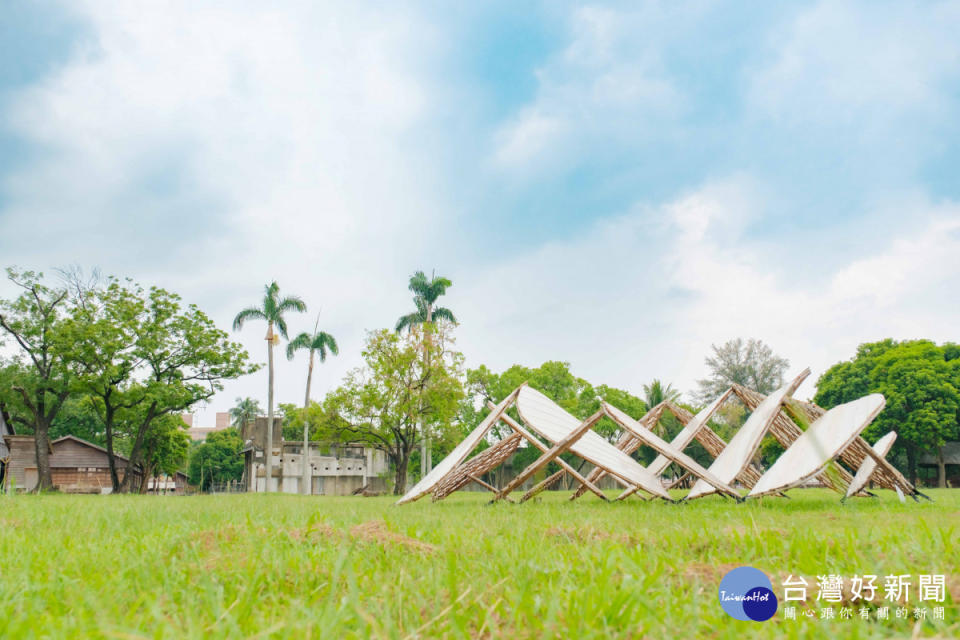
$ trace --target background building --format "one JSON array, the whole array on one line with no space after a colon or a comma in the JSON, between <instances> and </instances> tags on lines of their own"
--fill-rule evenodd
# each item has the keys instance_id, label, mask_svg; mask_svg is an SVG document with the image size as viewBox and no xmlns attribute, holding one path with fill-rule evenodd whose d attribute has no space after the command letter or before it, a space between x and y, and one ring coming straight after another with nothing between
<instances>
[{"instance_id":1,"label":"background building","mask_svg":"<svg viewBox=\"0 0 960 640\"><path fill-rule=\"evenodd\" d=\"M203 441L210 433L223 430L230 427L230 416L229 412L216 412L215 426L194 426L194 418L193 414L181 414L181 418L188 428L187 431L191 439L195 441Z\"/></svg>"},{"instance_id":2,"label":"background building","mask_svg":"<svg viewBox=\"0 0 960 640\"><path fill-rule=\"evenodd\" d=\"M59 491L69 493L111 493L112 487L107 452L104 448L72 436L65 436L50 443L50 462L53 485ZM39 483L34 435L8 435L2 437L9 453L2 485L4 490L34 490ZM121 476L129 461L123 456L115 455L118 472ZM134 470L134 487L139 485L140 469L138 465Z\"/></svg>"},{"instance_id":3,"label":"background building","mask_svg":"<svg viewBox=\"0 0 960 640\"><path fill-rule=\"evenodd\" d=\"M339 444L320 442L310 442L308 456L311 472L311 495L349 495L364 487L373 492L386 491L385 477L389 471L385 453L377 449L357 444ZM273 439L274 445L274 456L273 477L270 483L270 490L288 493L302 493L301 487L303 472L303 442L282 441L281 418L275 418ZM266 480L264 458L267 418L259 417L255 423L244 429L244 477L249 491L262 492L266 490Z\"/></svg>"}]
</instances>

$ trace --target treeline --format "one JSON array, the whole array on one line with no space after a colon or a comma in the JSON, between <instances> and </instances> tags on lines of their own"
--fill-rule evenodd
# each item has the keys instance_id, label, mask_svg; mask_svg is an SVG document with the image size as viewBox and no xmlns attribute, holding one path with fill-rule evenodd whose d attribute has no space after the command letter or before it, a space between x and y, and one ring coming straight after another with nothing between
<instances>
[{"instance_id":1,"label":"treeline","mask_svg":"<svg viewBox=\"0 0 960 640\"><path fill-rule=\"evenodd\" d=\"M84 277L77 270L64 272L54 282L36 273L8 269L8 277L20 291L12 300L0 300L0 331L7 355L0 359L0 411L19 430L36 433L40 489L51 488L47 438L70 433L103 445L108 451L114 492L143 490L115 460L120 453L145 469L144 477L188 467L192 483L202 485L240 479L239 434L236 428L191 448L179 415L220 392L225 381L259 370L245 351L194 305L185 305L175 293L111 277ZM267 324L267 416L282 415L285 439L361 443L384 451L393 466L395 492L404 491L412 466L422 476L487 414L486 401L498 402L525 380L580 419L593 414L604 399L637 418L663 400L672 400L693 413L735 382L766 394L781 386L790 363L759 340L735 339L714 347L704 362L709 373L689 395L689 405L671 385L654 379L637 394L574 376L566 362L551 361L534 368L515 365L497 374L484 366L467 370L455 342L456 316L436 303L452 284L448 278L416 272L409 282L415 311L400 316L394 328L368 332L360 364L318 402L310 398L314 364L340 352L335 339L315 323L312 332L288 332L288 313L306 311L306 304L297 296L282 296L275 281L265 287L263 301L236 314L235 331L254 319ZM831 367L818 381L815 402L827 408L875 392L884 393L888 405L864 435L871 442L890 429L899 432L892 459L916 481L920 456L927 452L939 458L939 483L947 483L943 446L960 438L960 345L886 340L862 345L853 359ZM274 349L286 340L286 357L307 353L304 404L274 406ZM731 401L715 416L713 428L727 440L746 419L746 408ZM237 428L263 414L257 401L247 397L230 411ZM761 445L759 462L767 466L782 452L772 437ZM659 423L660 436L670 440L682 426L668 414ZM595 429L613 442L620 434L614 424L605 418ZM687 451L706 467L711 458L695 444ZM538 452L521 448L518 464ZM640 450L641 463L653 454Z\"/></svg>"},{"instance_id":2,"label":"treeline","mask_svg":"<svg viewBox=\"0 0 960 640\"><path fill-rule=\"evenodd\" d=\"M883 393L887 406L863 434L871 443L888 431L895 430L898 435L893 452L911 480L916 484L918 477L918 463L922 454L929 453L936 461L938 486L947 487L944 447L948 442L960 440L960 345L953 343L938 345L928 340L887 340L859 345L854 359L836 364L826 371L818 381L815 402L827 408L873 393Z\"/></svg>"},{"instance_id":3,"label":"treeline","mask_svg":"<svg viewBox=\"0 0 960 640\"><path fill-rule=\"evenodd\" d=\"M0 329L11 354L0 361L0 409L17 430L35 434L39 491L53 488L47 444L52 431L62 433L75 427L83 435L106 446L114 492L144 491L146 480L160 470L170 473L183 465L189 442L179 415L197 404L208 400L223 388L223 382L255 371L259 367L249 362L248 354L195 305L183 303L178 295L157 286L145 287L128 279L93 276L85 279L78 270L62 272L57 280L44 278L42 274L10 268L6 273L20 293L12 299L0 300ZM133 465L143 468L140 485L134 485ZM118 464L118 454L130 459L130 466Z\"/></svg>"},{"instance_id":4,"label":"treeline","mask_svg":"<svg viewBox=\"0 0 960 640\"><path fill-rule=\"evenodd\" d=\"M486 401L497 403L521 383L528 382L577 418L585 419L598 409L600 400L606 400L637 419L663 400L669 400L694 413L735 383L768 394L782 385L790 363L759 340L734 339L713 348L704 361L710 375L699 381L690 403L683 402L679 391L657 379L644 386L640 395L603 384L594 384L573 374L567 362L551 361L534 368L515 365L497 374L485 366L462 370L462 356L453 349L453 324L441 322L430 325L426 330L440 336L424 340L422 335L398 336L386 331L369 333L363 366L350 374L342 386L305 408L283 405L285 427L291 435L306 427L312 440L339 439L361 441L388 452L396 470L394 491L400 493L407 482L407 466L419 463L422 456L416 447L426 432L432 440L431 453L442 459L487 414ZM871 443L891 429L898 431L897 443L890 455L892 462L917 482L919 457L925 452L939 459L938 485L947 486L943 446L960 438L960 347L951 343L940 346L925 340L903 341L886 340L862 345L853 360L832 366L818 381L814 400L826 409L878 391L887 398L887 407L862 435ZM732 399L716 414L710 426L728 442L749 416L745 406ZM784 451L771 435L761 445L756 462L767 468ZM669 412L658 423L659 435L669 442L683 426ZM594 429L613 443L621 434L612 422L604 418ZM540 453L530 447L517 451L514 464L523 467ZM706 467L713 459L695 442L686 451ZM425 380L442 376L445 384L432 387L436 395L419 393ZM652 460L654 453L643 447L635 454L644 465ZM423 358L424 348L446 345L438 354ZM424 367L432 359L440 368L434 371ZM564 454L568 462L580 464L571 454Z\"/></svg>"}]
</instances>

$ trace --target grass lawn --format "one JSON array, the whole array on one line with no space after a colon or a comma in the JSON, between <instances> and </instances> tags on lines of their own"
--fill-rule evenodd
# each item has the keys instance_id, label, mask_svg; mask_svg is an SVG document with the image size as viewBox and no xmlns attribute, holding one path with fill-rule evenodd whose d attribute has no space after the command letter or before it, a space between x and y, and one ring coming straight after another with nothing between
<instances>
[{"instance_id":1,"label":"grass lawn","mask_svg":"<svg viewBox=\"0 0 960 640\"><path fill-rule=\"evenodd\" d=\"M535 503L487 505L483 493L459 493L436 505L427 500L396 508L392 498L317 498L277 495L234 495L178 497L32 495L0 496L0 638L90 637L147 638L256 637L336 638L349 637L653 637L859 637L960 636L960 490L929 491L935 503L901 503L887 490L877 500L859 499L841 506L835 494L823 490L793 490L790 499L769 499L739 505L714 497L679 505L632 500L608 505L591 496L569 504L564 493L547 493ZM882 621L854 619L785 620L783 608L768 622L740 622L726 616L718 604L717 587L726 570L748 563L770 575L778 598L787 574L806 576L811 585L807 603L816 607L816 575L879 574L912 574L911 619ZM945 621L914 622L917 574L947 574Z\"/></svg>"}]
</instances>

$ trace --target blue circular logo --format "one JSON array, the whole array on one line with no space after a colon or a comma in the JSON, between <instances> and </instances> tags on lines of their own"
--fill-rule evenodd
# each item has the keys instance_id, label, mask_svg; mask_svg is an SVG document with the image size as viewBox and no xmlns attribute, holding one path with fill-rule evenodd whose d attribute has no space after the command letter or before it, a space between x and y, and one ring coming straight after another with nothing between
<instances>
[{"instance_id":1,"label":"blue circular logo","mask_svg":"<svg viewBox=\"0 0 960 640\"><path fill-rule=\"evenodd\" d=\"M769 619L776 613L778 606L778 601L773 591L771 581L764 573L752 567L744 566L729 571L721 581L718 592L718 598L723 609L727 614L736 619L746 621L764 621Z\"/></svg>"}]
</instances>

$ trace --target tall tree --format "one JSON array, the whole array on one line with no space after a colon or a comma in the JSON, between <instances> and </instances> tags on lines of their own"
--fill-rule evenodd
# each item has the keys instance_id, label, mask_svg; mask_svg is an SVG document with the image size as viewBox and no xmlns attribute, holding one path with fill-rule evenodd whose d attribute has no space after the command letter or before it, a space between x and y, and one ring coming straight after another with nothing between
<instances>
[{"instance_id":1,"label":"tall tree","mask_svg":"<svg viewBox=\"0 0 960 640\"><path fill-rule=\"evenodd\" d=\"M408 288L414 295L413 300L417 311L399 317L394 330L400 332L425 323L431 323L439 319L444 319L453 323L457 321L452 311L448 308L435 306L440 296L445 295L447 289L452 286L452 281L447 278L433 274L429 280L423 271L417 271L409 280Z\"/></svg>"},{"instance_id":2,"label":"tall tree","mask_svg":"<svg viewBox=\"0 0 960 640\"><path fill-rule=\"evenodd\" d=\"M292 360L297 350L309 350L309 356L308 371L303 409L307 409L310 404L310 394L315 354L321 363L325 362L328 352L338 356L338 348L335 338L329 333L319 330L319 314L318 314L313 334L302 332L287 344L287 360ZM302 471L302 493L309 496L312 492L310 484L311 478L309 463L309 429L308 422L304 420L303 434Z\"/></svg>"},{"instance_id":3,"label":"tall tree","mask_svg":"<svg viewBox=\"0 0 960 640\"><path fill-rule=\"evenodd\" d=\"M207 400L223 388L223 382L254 371L259 367L249 364L246 352L194 305L182 306L178 295L157 287L146 290L134 283L110 278L105 286L90 292L69 323L69 336L74 345L74 357L79 373L73 386L89 396L102 420L114 492L125 492L133 489L133 467L144 463L143 448L146 436L154 422L166 415L182 413L197 403ZM118 472L115 454L118 437L125 442L130 462L121 478Z\"/></svg>"},{"instance_id":4,"label":"tall tree","mask_svg":"<svg viewBox=\"0 0 960 640\"><path fill-rule=\"evenodd\" d=\"M783 376L789 366L789 361L773 353L772 349L760 340L736 338L728 341L721 346L711 345L713 355L704 359L710 373L709 377L698 381L699 389L697 396L698 401L703 404L711 402L734 383L742 385L764 394L768 394L783 385Z\"/></svg>"},{"instance_id":5,"label":"tall tree","mask_svg":"<svg viewBox=\"0 0 960 640\"><path fill-rule=\"evenodd\" d=\"M325 437L348 442L361 442L384 451L394 465L395 473L394 493L401 495L404 491L411 452L415 448L423 425L439 435L449 434L463 394L461 382L462 354L452 350L452 336L446 335L423 340L417 334L422 331L438 333L448 331L450 325L425 324L404 336L385 330L369 334L363 354L364 366L350 372L340 387L328 394L323 403L325 417L320 426ZM423 357L425 347L429 357Z\"/></svg>"},{"instance_id":6,"label":"tall tree","mask_svg":"<svg viewBox=\"0 0 960 640\"><path fill-rule=\"evenodd\" d=\"M18 423L31 429L34 434L38 476L38 491L53 489L49 458L49 433L50 427L70 393L70 383L73 376L71 358L72 342L64 336L64 324L72 309L67 289L47 286L43 281L43 274L28 271L20 272L8 267L7 276L22 292L13 300L0 300L0 328L11 338L10 342L15 351L11 362L3 369L10 378L10 394L0 391L5 411L9 412L12 423Z\"/></svg>"},{"instance_id":7,"label":"tall tree","mask_svg":"<svg viewBox=\"0 0 960 640\"><path fill-rule=\"evenodd\" d=\"M313 333L301 332L287 344L287 359L292 361L297 351L304 350L309 351L308 371L304 403L304 408L308 407L310 402L310 394L315 356L319 359L320 363L325 363L328 354L339 355L338 346L334 337L329 333L318 330L319 316Z\"/></svg>"},{"instance_id":8,"label":"tall tree","mask_svg":"<svg viewBox=\"0 0 960 640\"><path fill-rule=\"evenodd\" d=\"M452 311L448 308L436 306L436 302L453 283L450 279L432 274L429 280L423 271L418 271L409 279L408 288L414 295L413 301L417 310L400 317L396 324L395 329L398 333L426 324L431 324L440 319L454 323L458 322ZM429 435L424 428L421 432L421 477L432 469L432 454ZM432 332L421 332L425 338ZM427 358L427 349L424 349L424 358Z\"/></svg>"},{"instance_id":9,"label":"tall tree","mask_svg":"<svg viewBox=\"0 0 960 640\"><path fill-rule=\"evenodd\" d=\"M240 330L246 321L254 319L265 321L268 325L265 338L267 342L268 351L268 422L266 438L265 467L265 489L270 492L270 482L272 478L273 460L274 391L274 347L279 341L280 336L287 340L288 335L287 326L284 314L291 311L306 312L306 305L299 297L291 296L281 298L278 284L274 281L265 286L264 297L259 307L248 307L237 314L233 323L234 330ZM251 478L250 489L254 487L255 479Z\"/></svg>"},{"instance_id":10,"label":"tall tree","mask_svg":"<svg viewBox=\"0 0 960 640\"><path fill-rule=\"evenodd\" d=\"M245 398L237 397L235 406L229 410L231 421L231 426L237 428L239 434L243 438L248 426L254 423L256 419L262 412L260 405L255 399L249 397Z\"/></svg>"},{"instance_id":11,"label":"tall tree","mask_svg":"<svg viewBox=\"0 0 960 640\"><path fill-rule=\"evenodd\" d=\"M960 347L950 343L940 346L926 340L897 341L887 340L859 345L854 359L831 366L818 380L815 402L827 408L851 401L870 393L882 393L887 401L884 409L865 431L865 437L875 439L891 429L899 433L894 447L906 454L909 477L916 484L918 456L925 451L932 453L938 461L938 485L945 488L946 480L943 447L946 442L960 438Z\"/></svg>"}]
</instances>

